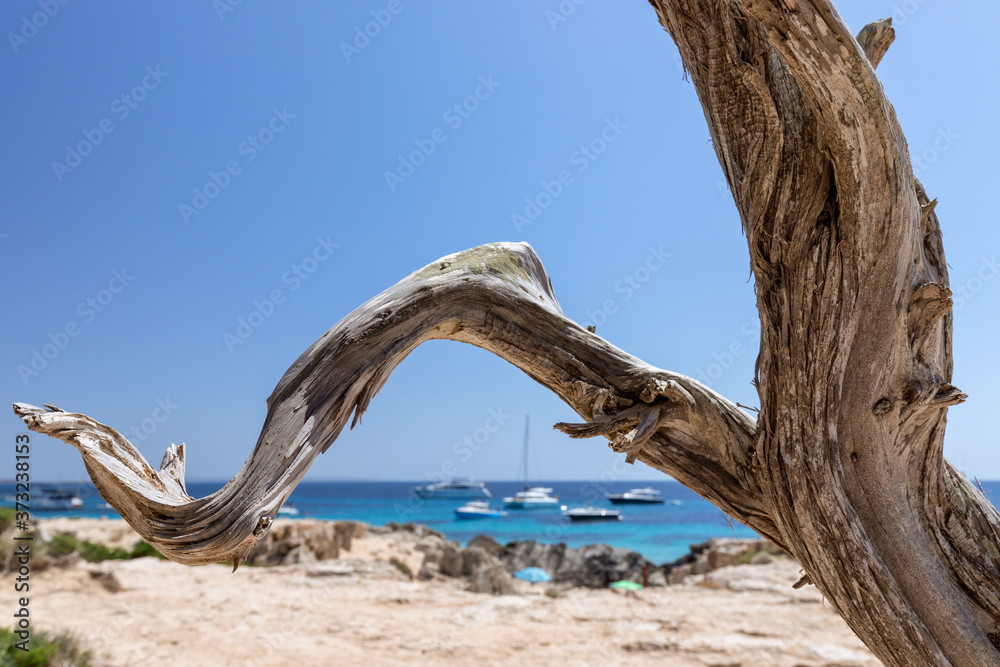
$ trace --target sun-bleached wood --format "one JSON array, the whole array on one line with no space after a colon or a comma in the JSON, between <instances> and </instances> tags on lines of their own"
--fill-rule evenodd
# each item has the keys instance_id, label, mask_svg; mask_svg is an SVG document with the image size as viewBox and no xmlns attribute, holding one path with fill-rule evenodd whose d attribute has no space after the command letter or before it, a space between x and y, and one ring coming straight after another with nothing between
<instances>
[{"instance_id":1,"label":"sun-bleached wood","mask_svg":"<svg viewBox=\"0 0 1000 667\"><path fill-rule=\"evenodd\" d=\"M141 535L173 561L193 565L224 561L241 562L261 537L314 458L330 446L350 418L353 428L393 369L422 341L444 338L474 344L507 359L560 396L588 423L558 425L574 436L608 435L620 451L658 465L702 492L726 510L766 534L775 533L748 489L741 489L740 470L751 447L755 422L739 408L694 380L646 365L571 321L562 313L540 260L527 244L491 244L445 257L412 274L351 313L311 346L285 374L268 400L268 412L258 444L240 471L220 492L199 500L189 497L184 488L184 446L170 446L157 473L122 434L84 415L15 403L15 411L31 429L65 440L81 451L89 473L102 495Z\"/></svg>"},{"instance_id":2,"label":"sun-bleached wood","mask_svg":"<svg viewBox=\"0 0 1000 667\"><path fill-rule=\"evenodd\" d=\"M242 559L266 531L277 510L316 456L330 445L353 415L353 426L395 366L423 340L447 339L474 344L501 356L559 395L583 420L556 426L573 437L605 436L615 450L666 472L790 552L806 570L802 583L814 583L886 665L991 665L1000 663L1000 514L942 455L947 408L966 398L952 383L951 293L935 205L913 175L905 140L875 71L895 36L889 20L869 24L854 38L826 0L650 0L661 22L674 39L702 104L713 142L747 235L762 328L755 380L761 402L758 421L691 378L648 366L564 317L537 255L525 244L491 244L443 258L413 274L348 315L304 353L281 380L269 400L265 425L249 461L224 489L204 499L191 499L184 490L184 447L170 448L156 473L121 434L85 416L16 403L15 410L31 428L76 445L102 495L148 540L174 561L190 564Z\"/></svg>"}]
</instances>

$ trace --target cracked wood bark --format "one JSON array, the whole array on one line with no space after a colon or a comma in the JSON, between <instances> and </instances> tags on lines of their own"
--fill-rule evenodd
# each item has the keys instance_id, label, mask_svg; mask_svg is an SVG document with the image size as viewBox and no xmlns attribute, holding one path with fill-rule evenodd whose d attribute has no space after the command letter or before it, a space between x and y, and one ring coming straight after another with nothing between
<instances>
[{"instance_id":1,"label":"cracked wood bark","mask_svg":"<svg viewBox=\"0 0 1000 667\"><path fill-rule=\"evenodd\" d=\"M668 473L789 551L867 645L888 665L995 664L999 661L1000 515L942 456L946 409L965 398L951 383L951 300L935 205L913 177L903 134L873 70L894 38L888 20L866 26L855 40L828 3L751 0L651 0L661 22L676 41L704 109L717 153L741 215L756 283L763 336L756 374L761 410L757 424L730 402L689 378L648 366L576 325L562 314L540 262L526 244L488 245L438 260L360 307L315 343L286 373L269 399L266 422L251 457L226 488L204 499L191 499L183 489L184 449L171 447L156 473L121 434L82 415L18 404L14 408L31 428L75 444L101 494L147 539L174 561L190 564L242 559L266 530L278 509L315 457L330 445L353 413L356 422L395 366L420 342L437 337L472 343L509 360L570 404L586 423L556 425L573 437L608 436L613 448Z\"/></svg>"},{"instance_id":2,"label":"cracked wood bark","mask_svg":"<svg viewBox=\"0 0 1000 667\"><path fill-rule=\"evenodd\" d=\"M933 206L913 176L904 136L874 70L894 37L888 20L865 27L855 40L828 2L653 0L652 4L678 46L705 111L716 152L728 180L747 236L763 330L756 374L761 405L752 467L764 501L787 547L862 639L886 664L998 664L998 513L942 457L946 409L965 397L951 385L951 301L940 230Z\"/></svg>"}]
</instances>

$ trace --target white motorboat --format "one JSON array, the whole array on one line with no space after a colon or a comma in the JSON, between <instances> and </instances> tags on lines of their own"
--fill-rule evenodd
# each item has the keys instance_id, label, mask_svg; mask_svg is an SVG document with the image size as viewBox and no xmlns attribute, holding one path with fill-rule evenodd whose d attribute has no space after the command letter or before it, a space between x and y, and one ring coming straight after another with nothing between
<instances>
[{"instance_id":1,"label":"white motorboat","mask_svg":"<svg viewBox=\"0 0 1000 667\"><path fill-rule=\"evenodd\" d=\"M19 501L16 495L5 496L5 501L12 503L22 502L34 511L63 511L80 509L83 505L83 501L76 492L56 488L40 487L39 491L31 493L29 501Z\"/></svg>"},{"instance_id":2,"label":"white motorboat","mask_svg":"<svg viewBox=\"0 0 1000 667\"><path fill-rule=\"evenodd\" d=\"M448 481L414 487L414 491L420 498L429 499L467 499L490 498L491 494L483 482L476 482L471 479L461 479L457 478Z\"/></svg>"},{"instance_id":3,"label":"white motorboat","mask_svg":"<svg viewBox=\"0 0 1000 667\"><path fill-rule=\"evenodd\" d=\"M505 517L507 513L501 510L490 507L488 501L470 501L465 505L454 510L457 519L461 519L466 520L470 519L493 518Z\"/></svg>"},{"instance_id":4,"label":"white motorboat","mask_svg":"<svg viewBox=\"0 0 1000 667\"><path fill-rule=\"evenodd\" d=\"M646 487L648 488L632 489L626 492L614 494L610 493L605 494L607 499L611 502L617 504L661 504L666 502L662 496L661 492L655 489Z\"/></svg>"},{"instance_id":5,"label":"white motorboat","mask_svg":"<svg viewBox=\"0 0 1000 667\"><path fill-rule=\"evenodd\" d=\"M560 506L558 496L551 495L553 489L542 487L531 487L512 496L503 498L504 506L509 509L521 509L525 510L536 509L548 509Z\"/></svg>"},{"instance_id":6,"label":"white motorboat","mask_svg":"<svg viewBox=\"0 0 1000 667\"><path fill-rule=\"evenodd\" d=\"M564 511L564 515L568 517L571 521L583 522L584 521L616 521L621 519L621 514L619 510L614 509L596 508L588 506L584 507L575 508Z\"/></svg>"}]
</instances>

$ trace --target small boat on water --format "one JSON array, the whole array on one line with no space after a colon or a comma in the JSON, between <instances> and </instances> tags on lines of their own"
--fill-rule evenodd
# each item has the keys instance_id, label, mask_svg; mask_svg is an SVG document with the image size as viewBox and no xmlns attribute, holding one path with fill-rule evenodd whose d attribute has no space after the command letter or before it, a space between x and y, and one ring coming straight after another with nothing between
<instances>
[{"instance_id":1,"label":"small boat on water","mask_svg":"<svg viewBox=\"0 0 1000 667\"><path fill-rule=\"evenodd\" d=\"M511 497L505 497L503 500L505 508L526 510L535 509L551 509L559 506L559 500L558 496L552 496L552 488L536 487L532 487L517 493Z\"/></svg>"},{"instance_id":2,"label":"small boat on water","mask_svg":"<svg viewBox=\"0 0 1000 667\"><path fill-rule=\"evenodd\" d=\"M293 505L285 504L278 510L277 514L287 516L296 516L299 514L299 510Z\"/></svg>"},{"instance_id":3,"label":"small boat on water","mask_svg":"<svg viewBox=\"0 0 1000 667\"><path fill-rule=\"evenodd\" d=\"M60 511L79 510L83 505L83 501L77 492L51 487L39 487L39 491L31 492L29 501L24 503L33 511ZM4 500L10 503L18 502L16 495L7 495Z\"/></svg>"},{"instance_id":4,"label":"small boat on water","mask_svg":"<svg viewBox=\"0 0 1000 667\"><path fill-rule=\"evenodd\" d=\"M563 512L570 520L575 522L596 521L616 521L621 519L621 514L619 510L613 509L597 508L588 506L570 509Z\"/></svg>"},{"instance_id":5,"label":"small boat on water","mask_svg":"<svg viewBox=\"0 0 1000 667\"><path fill-rule=\"evenodd\" d=\"M484 482L476 482L471 479L455 478L448 481L414 487L414 492L422 499L467 499L488 498L492 497Z\"/></svg>"},{"instance_id":6,"label":"small boat on water","mask_svg":"<svg viewBox=\"0 0 1000 667\"><path fill-rule=\"evenodd\" d=\"M503 498L504 507L508 509L528 510L539 509L550 509L559 507L559 497L552 495L553 489L544 487L529 487L528 483L529 475L528 467L529 457L529 430L530 416L526 415L523 450L521 460L521 468L524 485L524 490L516 493L512 496Z\"/></svg>"},{"instance_id":7,"label":"small boat on water","mask_svg":"<svg viewBox=\"0 0 1000 667\"><path fill-rule=\"evenodd\" d=\"M606 493L606 498L611 502L615 504L662 504L666 502L662 496L661 492L655 489L646 487L648 488L632 489L623 493Z\"/></svg>"},{"instance_id":8,"label":"small boat on water","mask_svg":"<svg viewBox=\"0 0 1000 667\"><path fill-rule=\"evenodd\" d=\"M499 518L507 515L507 513L498 509L491 508L487 501L470 501L463 506L455 509L456 518L465 520L487 518Z\"/></svg>"}]
</instances>

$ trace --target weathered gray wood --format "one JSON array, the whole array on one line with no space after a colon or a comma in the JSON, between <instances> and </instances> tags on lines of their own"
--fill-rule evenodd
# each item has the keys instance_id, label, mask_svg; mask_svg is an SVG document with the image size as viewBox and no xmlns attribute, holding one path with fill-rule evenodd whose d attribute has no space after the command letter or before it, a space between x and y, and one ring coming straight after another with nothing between
<instances>
[{"instance_id":1,"label":"weathered gray wood","mask_svg":"<svg viewBox=\"0 0 1000 667\"><path fill-rule=\"evenodd\" d=\"M753 471L783 542L846 620L887 665L999 663L997 513L942 457L946 409L965 398L951 383L951 296L937 216L913 173L902 131L874 70L894 37L888 20L867 27L854 39L828 1L789 2L758 0L653 0L652 4L678 46L705 111L714 146L727 177L747 236L762 327L757 373L760 404Z\"/></svg>"},{"instance_id":2,"label":"weathered gray wood","mask_svg":"<svg viewBox=\"0 0 1000 667\"><path fill-rule=\"evenodd\" d=\"M172 560L192 565L231 560L240 563L266 531L280 507L316 457L330 446L353 413L352 428L396 365L423 341L443 338L474 344L506 358L563 398L584 419L596 423L630 455L656 462L736 516L769 536L775 532L742 477L753 437L754 421L734 405L690 378L651 367L570 321L561 312L542 264L528 244L494 244L447 256L414 273L348 315L308 349L285 374L268 400L268 413L257 446L239 473L218 494L194 500L184 492L184 446L169 448L157 473L122 434L85 416L15 403L15 411L31 429L60 438L80 449L91 478L107 501L146 539ZM631 432L645 419L640 435Z\"/></svg>"},{"instance_id":3,"label":"weathered gray wood","mask_svg":"<svg viewBox=\"0 0 1000 667\"><path fill-rule=\"evenodd\" d=\"M495 244L448 256L420 270L351 313L305 352L281 380L270 398L264 428L250 459L225 489L205 499L190 499L183 489L184 446L167 452L161 472L155 472L122 435L82 415L15 404L28 427L77 445L100 492L141 534L173 560L190 564L243 559L315 457L331 444L353 413L355 423L395 366L420 342L440 337L478 345L512 362L569 404L584 422L556 426L574 437L607 436L613 447L674 477L789 551L862 639L888 665L988 665L1000 663L1000 514L942 455L946 410L966 397L951 384L951 295L935 205L914 177L901 128L874 71L894 38L889 20L866 26L855 39L826 0L650 0L661 21L676 42L703 107L714 146L732 191L748 242L763 333L756 374L761 409L757 423L735 406L692 379L645 365L564 317L537 256L524 244Z\"/></svg>"}]
</instances>

